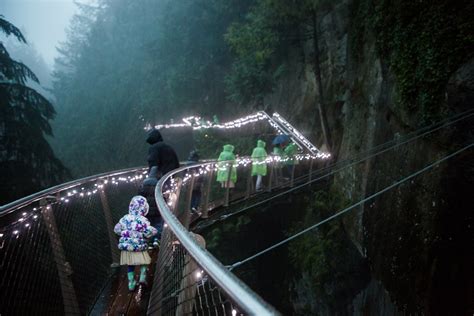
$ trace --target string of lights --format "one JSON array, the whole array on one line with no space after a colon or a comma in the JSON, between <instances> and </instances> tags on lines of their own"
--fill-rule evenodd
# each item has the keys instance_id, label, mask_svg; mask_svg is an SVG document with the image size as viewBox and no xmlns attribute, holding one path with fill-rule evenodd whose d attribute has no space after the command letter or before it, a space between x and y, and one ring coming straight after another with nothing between
<instances>
[{"instance_id":1,"label":"string of lights","mask_svg":"<svg viewBox=\"0 0 474 316\"><path fill-rule=\"evenodd\" d=\"M275 112L273 115L288 131L297 137L300 142L304 144L304 145L310 152L315 153L322 153L318 148L317 148L305 137L282 117L277 113ZM330 158L330 154L326 153L322 154L329 155Z\"/></svg>"},{"instance_id":2,"label":"string of lights","mask_svg":"<svg viewBox=\"0 0 474 316\"><path fill-rule=\"evenodd\" d=\"M330 153L323 153L316 147L300 132L295 128L279 114L276 111L273 115L274 119L265 112L264 111L260 111L254 114L221 124L207 120L207 122L198 116L185 117L180 120L184 123L172 124L160 124L154 126L154 129L187 127L196 130L213 128L214 129L228 129L239 128L248 124L264 120L268 122L270 126L276 130L277 135L285 134L284 129L288 131L292 135L291 138L300 148L302 148L301 144L313 154L322 154L326 157L330 157ZM148 130L152 129L152 125L148 123L144 129ZM280 124L285 128L282 129L279 124Z\"/></svg>"},{"instance_id":3,"label":"string of lights","mask_svg":"<svg viewBox=\"0 0 474 316\"><path fill-rule=\"evenodd\" d=\"M85 187L63 190L65 191L58 192L56 196L51 196L53 199L46 205L46 209L51 209L52 205L70 202L72 198L77 197L83 198L92 196L104 190L107 185L118 185L122 183L132 183L141 180L147 172L143 171L141 175L129 176L125 177L123 176L100 180L90 188ZM21 217L5 226L0 230L0 239L8 236L8 231L14 236L19 237L21 229L30 229L32 224L38 220L42 208L39 205L25 210L21 213Z\"/></svg>"},{"instance_id":4,"label":"string of lights","mask_svg":"<svg viewBox=\"0 0 474 316\"><path fill-rule=\"evenodd\" d=\"M207 121L198 116L192 116L181 119L183 123L155 125L154 129L187 127L196 130L213 128L220 129L229 129L240 128L248 124L254 123L265 120L274 128L279 135L284 134L284 130L280 127L276 121L283 125L286 130L296 136L296 142L301 142L304 146L310 150L311 154L299 154L289 157L283 157L275 155L270 155L262 161L255 160L249 157L242 157L230 162L222 162L202 164L194 167L195 172L186 174L181 180L183 184L187 183L191 178L199 177L206 174L211 171L226 171L231 165L236 168L245 167L251 165L274 164L272 163L280 164L290 162L296 162L313 159L327 159L332 155L320 151L313 145L297 130L277 113L273 114L274 119L263 111L228 122L222 123ZM118 185L121 183L130 183L142 180L147 172L143 170L142 174L133 176L123 176L107 178L99 181L90 188L81 186L81 188L73 187L57 193L55 197L46 207L49 208L53 205L59 203L69 203L72 198L81 198L90 197L104 190L107 185ZM27 229L31 228L31 223L38 219L38 215L42 207L33 207L28 211L22 212L22 216L16 221L14 221L0 231L0 238L6 236L6 231L12 231L13 235L19 236L20 232L20 225ZM178 186L178 182L172 178L168 189L163 192L164 195L170 195L177 192ZM152 128L149 123L144 129L148 130ZM170 206L173 202L172 196L169 200Z\"/></svg>"},{"instance_id":5,"label":"string of lights","mask_svg":"<svg viewBox=\"0 0 474 316\"><path fill-rule=\"evenodd\" d=\"M152 126L149 122L145 127L144 130L149 130L153 128L158 129L164 129L172 128L187 127L191 128L195 130L206 129L228 129L239 128L248 124L253 123L264 120L268 120L268 117L261 111L254 114L231 121L223 123L213 122L205 120L198 116L191 116L180 119L183 123L160 124Z\"/></svg>"}]
</instances>

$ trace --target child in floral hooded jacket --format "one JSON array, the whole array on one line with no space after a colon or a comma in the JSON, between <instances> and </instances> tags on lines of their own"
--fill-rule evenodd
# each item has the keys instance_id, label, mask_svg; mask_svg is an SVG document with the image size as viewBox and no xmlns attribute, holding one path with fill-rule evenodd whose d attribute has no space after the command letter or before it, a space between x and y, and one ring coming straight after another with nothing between
<instances>
[{"instance_id":1,"label":"child in floral hooded jacket","mask_svg":"<svg viewBox=\"0 0 474 316\"><path fill-rule=\"evenodd\" d=\"M131 201L129 207L129 213L121 218L114 228L114 232L120 236L118 247L121 251L120 265L128 265L128 285L130 292L135 289L136 283L134 274L135 266L141 265L139 282L146 285L146 273L147 265L150 264L151 259L147 251L148 247L146 240L156 234L157 230L153 227L145 216L148 212L149 206L145 197L141 196L134 196Z\"/></svg>"}]
</instances>

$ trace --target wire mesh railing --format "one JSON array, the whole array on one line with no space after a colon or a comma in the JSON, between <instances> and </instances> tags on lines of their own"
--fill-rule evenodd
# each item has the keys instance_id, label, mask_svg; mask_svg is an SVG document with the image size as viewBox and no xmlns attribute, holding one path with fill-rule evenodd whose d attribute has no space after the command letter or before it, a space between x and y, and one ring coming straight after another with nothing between
<instances>
[{"instance_id":1,"label":"wire mesh railing","mask_svg":"<svg viewBox=\"0 0 474 316\"><path fill-rule=\"evenodd\" d=\"M148 315L235 315L239 314L260 315L274 315L279 313L270 306L231 273L205 249L206 243L203 237L188 230L192 219L196 217L196 211L206 218L211 209L237 202L257 194L254 184L256 180L251 174L252 164L248 157L244 157L235 162L209 162L180 168L161 179L155 193L160 211L165 222L156 268L155 278L148 310ZM279 178L275 174L267 178L266 185L268 189L283 185L291 185L291 176ZM221 182L216 181L216 174L221 171L228 172ZM269 158L270 171L274 165L285 163ZM236 179L232 175L232 170L236 166ZM196 200L200 201L192 207Z\"/></svg>"},{"instance_id":2,"label":"wire mesh railing","mask_svg":"<svg viewBox=\"0 0 474 316\"><path fill-rule=\"evenodd\" d=\"M35 314L88 314L102 288L110 276L112 264L118 263L117 239L113 234L113 226L126 211L131 196L135 195L145 170L141 167L99 175L71 182L51 188L2 207L0 215L0 287L2 291L0 298L0 315Z\"/></svg>"}]
</instances>

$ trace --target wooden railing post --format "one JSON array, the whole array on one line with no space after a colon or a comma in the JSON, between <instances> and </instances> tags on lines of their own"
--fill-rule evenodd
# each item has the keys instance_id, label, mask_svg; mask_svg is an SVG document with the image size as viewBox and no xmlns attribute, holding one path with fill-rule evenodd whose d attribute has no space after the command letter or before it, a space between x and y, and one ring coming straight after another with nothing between
<instances>
[{"instance_id":1,"label":"wooden railing post","mask_svg":"<svg viewBox=\"0 0 474 316\"><path fill-rule=\"evenodd\" d=\"M42 217L45 223L51 243L52 250L58 273L64 306L64 313L67 315L79 315L80 312L76 295L73 283L70 277L73 272L70 263L66 261L63 247L52 208L44 198L40 202Z\"/></svg>"},{"instance_id":2,"label":"wooden railing post","mask_svg":"<svg viewBox=\"0 0 474 316\"><path fill-rule=\"evenodd\" d=\"M246 190L246 194L245 198L247 199L249 198L253 188L252 170L252 165L250 165L250 166L247 179Z\"/></svg>"},{"instance_id":3,"label":"wooden railing post","mask_svg":"<svg viewBox=\"0 0 474 316\"><path fill-rule=\"evenodd\" d=\"M224 205L225 207L229 206L230 190L230 183L231 175L233 164L231 161L229 164L228 175L227 180L225 185L226 189Z\"/></svg>"},{"instance_id":4,"label":"wooden railing post","mask_svg":"<svg viewBox=\"0 0 474 316\"><path fill-rule=\"evenodd\" d=\"M204 202L202 208L202 218L208 218L209 204L210 193L211 187L213 180L214 169L212 167L211 170L210 170L207 178L206 187L204 193Z\"/></svg>"},{"instance_id":5,"label":"wooden railing post","mask_svg":"<svg viewBox=\"0 0 474 316\"><path fill-rule=\"evenodd\" d=\"M114 232L114 225L108 200L106 195L104 189L99 190L100 198L104 215L106 222L109 240L110 246L111 247L112 265L119 265L119 260L120 254L117 245L117 238Z\"/></svg>"},{"instance_id":6,"label":"wooden railing post","mask_svg":"<svg viewBox=\"0 0 474 316\"><path fill-rule=\"evenodd\" d=\"M274 170L275 166L274 168L275 161L273 160L272 160L270 168L269 177L269 181L267 189L268 192L271 192L272 188L272 183L274 175Z\"/></svg>"}]
</instances>

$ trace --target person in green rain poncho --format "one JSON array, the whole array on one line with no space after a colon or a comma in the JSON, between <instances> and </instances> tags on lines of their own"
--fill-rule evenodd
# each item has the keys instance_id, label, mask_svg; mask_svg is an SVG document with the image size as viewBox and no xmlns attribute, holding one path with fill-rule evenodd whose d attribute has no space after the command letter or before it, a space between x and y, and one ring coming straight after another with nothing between
<instances>
[{"instance_id":1,"label":"person in green rain poncho","mask_svg":"<svg viewBox=\"0 0 474 316\"><path fill-rule=\"evenodd\" d=\"M298 146L294 143L292 142L284 148L284 152L287 159L285 163L287 168L288 176L292 177L291 176L293 172L294 168L294 166L299 163L298 162L295 156L298 152Z\"/></svg>"},{"instance_id":2,"label":"person in green rain poncho","mask_svg":"<svg viewBox=\"0 0 474 316\"><path fill-rule=\"evenodd\" d=\"M267 175L267 165L265 161L267 156L267 153L265 149L266 143L261 140L257 140L257 147L254 148L251 155L252 161L252 176L257 176L256 185L256 190L259 191L262 189L262 177Z\"/></svg>"},{"instance_id":3,"label":"person in green rain poncho","mask_svg":"<svg viewBox=\"0 0 474 316\"><path fill-rule=\"evenodd\" d=\"M223 150L220 154L218 160L217 182L220 182L223 188L234 188L237 180L237 171L236 167L235 156L233 152L235 146L227 144L223 146ZM232 163L232 167L230 171L230 178L229 175L229 167Z\"/></svg>"}]
</instances>

